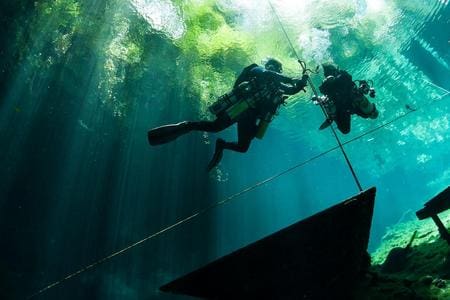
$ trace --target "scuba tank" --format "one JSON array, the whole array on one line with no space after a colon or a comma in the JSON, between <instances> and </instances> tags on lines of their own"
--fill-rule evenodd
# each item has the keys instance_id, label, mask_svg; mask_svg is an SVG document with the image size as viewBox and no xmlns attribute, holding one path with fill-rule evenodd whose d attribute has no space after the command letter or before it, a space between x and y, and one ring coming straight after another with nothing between
<instances>
[{"instance_id":1,"label":"scuba tank","mask_svg":"<svg viewBox=\"0 0 450 300\"><path fill-rule=\"evenodd\" d=\"M259 92L254 93L253 91L256 89L255 82L251 81L249 82L243 82L238 85L238 87L233 90L235 96L237 100L233 102L230 106L228 106L225 110L226 115L232 120L237 119L242 113L246 111L250 108L256 108L256 103L259 99Z\"/></svg>"},{"instance_id":2,"label":"scuba tank","mask_svg":"<svg viewBox=\"0 0 450 300\"><path fill-rule=\"evenodd\" d=\"M219 97L217 101L210 106L208 108L212 114L217 115L221 113L240 101L242 97L243 96L250 90L250 86L249 82L242 82L235 88L230 92L223 95Z\"/></svg>"},{"instance_id":3,"label":"scuba tank","mask_svg":"<svg viewBox=\"0 0 450 300\"><path fill-rule=\"evenodd\" d=\"M208 108L211 113L215 115L219 114L237 102L238 102L236 95L232 92L224 94L225 95L220 96L216 102L210 106Z\"/></svg>"},{"instance_id":4,"label":"scuba tank","mask_svg":"<svg viewBox=\"0 0 450 300\"><path fill-rule=\"evenodd\" d=\"M273 119L274 113L275 115L277 108L278 110L279 105L283 104L285 99L281 94L278 94L277 96L273 98L273 100L271 104L275 107L274 111L269 111L264 114L260 119L255 136L256 138L261 139L263 138L267 130L270 123Z\"/></svg>"},{"instance_id":5,"label":"scuba tank","mask_svg":"<svg viewBox=\"0 0 450 300\"><path fill-rule=\"evenodd\" d=\"M254 103L253 98L249 98L251 99L244 99L239 102L228 109L227 108L226 113L231 120L234 120L251 107L255 108L254 107Z\"/></svg>"},{"instance_id":6,"label":"scuba tank","mask_svg":"<svg viewBox=\"0 0 450 300\"><path fill-rule=\"evenodd\" d=\"M373 86L373 81L371 80L365 81L367 80L355 80L359 85L357 89L357 95L353 105L360 112L359 115L365 118L369 118L373 119L377 118L379 113L374 103L371 103L364 95L368 95L372 98L376 97L376 92Z\"/></svg>"},{"instance_id":7,"label":"scuba tank","mask_svg":"<svg viewBox=\"0 0 450 300\"><path fill-rule=\"evenodd\" d=\"M227 93L219 97L217 101L210 106L209 109L212 114L217 115L223 112L231 107L235 104L239 102L249 92L251 87L250 84L252 77L250 73L252 69L258 66L258 65L254 63L244 68L237 78L234 84L233 89L230 93Z\"/></svg>"},{"instance_id":8,"label":"scuba tank","mask_svg":"<svg viewBox=\"0 0 450 300\"><path fill-rule=\"evenodd\" d=\"M266 113L264 117L260 119L256 133L255 137L259 139L262 139L264 136L270 123L272 120L273 114L269 112L270 113Z\"/></svg>"},{"instance_id":9,"label":"scuba tank","mask_svg":"<svg viewBox=\"0 0 450 300\"><path fill-rule=\"evenodd\" d=\"M358 110L357 114L364 118L369 118L373 119L377 118L379 113L377 109L375 104L370 102L365 96L361 95L359 97L354 100L354 102L353 106Z\"/></svg>"},{"instance_id":10,"label":"scuba tank","mask_svg":"<svg viewBox=\"0 0 450 300\"><path fill-rule=\"evenodd\" d=\"M233 120L237 119L242 113L246 111L250 108L256 108L258 102L261 102L267 94L265 90L259 92L254 81L249 81L247 87L246 92L241 101L232 106L226 112L232 121Z\"/></svg>"},{"instance_id":11,"label":"scuba tank","mask_svg":"<svg viewBox=\"0 0 450 300\"><path fill-rule=\"evenodd\" d=\"M376 94L375 88L373 86L373 81L371 80L355 80L355 83L359 83L359 87L357 89L358 92L364 95L370 94L368 95L372 98L375 98Z\"/></svg>"},{"instance_id":12,"label":"scuba tank","mask_svg":"<svg viewBox=\"0 0 450 300\"><path fill-rule=\"evenodd\" d=\"M266 89L258 91L253 81L247 82L247 81L241 83L234 89L229 93L223 95L219 97L217 101L209 107L210 112L216 115L223 113L228 116L232 120L237 119L242 113L246 111L250 108L256 108L257 103L266 98L270 95L270 91Z\"/></svg>"}]
</instances>

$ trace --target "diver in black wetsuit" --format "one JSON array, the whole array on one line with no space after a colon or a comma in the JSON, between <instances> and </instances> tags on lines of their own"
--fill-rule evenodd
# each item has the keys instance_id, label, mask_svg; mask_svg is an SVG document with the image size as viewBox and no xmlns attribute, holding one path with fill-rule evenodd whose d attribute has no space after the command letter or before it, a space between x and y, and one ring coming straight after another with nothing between
<instances>
[{"instance_id":1,"label":"diver in black wetsuit","mask_svg":"<svg viewBox=\"0 0 450 300\"><path fill-rule=\"evenodd\" d=\"M372 103L364 96L368 94L373 98L375 97L375 90L369 86L368 82L364 80L357 80L354 82L351 75L347 71L338 69L334 64L323 64L324 79L319 89L324 96L312 99L317 103L322 102L324 107L327 111L328 117L319 129L327 128L334 120L338 128L342 133L346 134L350 132L351 120L351 115L356 114L363 118L369 118L373 119L377 118L379 113L374 103ZM358 87L355 82L359 82Z\"/></svg>"},{"instance_id":2,"label":"diver in black wetsuit","mask_svg":"<svg viewBox=\"0 0 450 300\"><path fill-rule=\"evenodd\" d=\"M185 121L177 124L167 125L153 129L148 132L148 140L151 145L157 145L169 142L184 134L194 130L196 131L219 132L236 123L238 127L238 142L228 142L219 138L216 142L214 155L207 167L208 172L221 161L224 149L245 153L254 137L262 138L269 123L273 118L279 106L285 102L286 95L293 95L304 89L307 84L308 77L305 73L301 79L295 79L281 75L282 65L277 59L269 58L264 67L253 64L245 68L236 80L232 91L220 97L218 101L210 107L210 111L217 116L214 121L199 121L195 122Z\"/></svg>"}]
</instances>

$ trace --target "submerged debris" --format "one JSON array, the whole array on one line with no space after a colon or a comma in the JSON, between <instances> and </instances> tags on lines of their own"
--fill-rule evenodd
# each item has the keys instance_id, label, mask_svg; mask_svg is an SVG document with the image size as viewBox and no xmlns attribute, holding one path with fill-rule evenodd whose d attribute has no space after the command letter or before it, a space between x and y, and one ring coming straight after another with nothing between
<instances>
[{"instance_id":1,"label":"submerged debris","mask_svg":"<svg viewBox=\"0 0 450 300\"><path fill-rule=\"evenodd\" d=\"M421 220L428 218L431 218L434 222L438 228L441 237L450 245L450 235L447 229L444 224L439 217L438 214L450 209L450 186L444 190L427 202L425 203L424 208L416 212L418 219Z\"/></svg>"},{"instance_id":2,"label":"submerged debris","mask_svg":"<svg viewBox=\"0 0 450 300\"><path fill-rule=\"evenodd\" d=\"M360 283L360 287L355 292L355 299L394 299L398 300L407 299L434 299L439 300L450 299L450 250L445 241L438 234L431 219L423 221L414 220L394 225L383 238L381 246L372 255L373 264L366 279ZM450 213L441 214L442 221L450 221ZM413 230L415 234L408 238Z\"/></svg>"},{"instance_id":3,"label":"submerged debris","mask_svg":"<svg viewBox=\"0 0 450 300\"><path fill-rule=\"evenodd\" d=\"M417 229L413 234L409 242L406 247L402 248L403 247L396 247L391 250L382 266L382 271L386 273L390 273L399 271L404 268L404 267L408 261L408 257L411 251L411 246L417 234Z\"/></svg>"}]
</instances>

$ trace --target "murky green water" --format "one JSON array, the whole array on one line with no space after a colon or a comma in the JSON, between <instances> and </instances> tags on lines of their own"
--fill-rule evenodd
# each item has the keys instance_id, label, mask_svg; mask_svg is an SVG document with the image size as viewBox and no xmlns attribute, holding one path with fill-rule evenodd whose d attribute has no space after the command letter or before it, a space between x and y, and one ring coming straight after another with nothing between
<instances>
[{"instance_id":1,"label":"murky green water","mask_svg":"<svg viewBox=\"0 0 450 300\"><path fill-rule=\"evenodd\" d=\"M89 1L60 0L55 1L17 1L1 4L0 81L0 220L1 230L0 291L7 299L21 299L89 264L263 180L284 171L336 146L336 141L329 130L318 131L323 119L320 109L310 102L311 90L290 98L271 125L265 138L254 142L247 154L226 153L218 169L208 174L204 170L212 154L215 137L235 139L235 127L216 134L191 133L168 145L150 148L145 135L149 128L167 123L211 117L206 108L219 96L229 90L241 68L271 55L283 61L286 75L299 76L300 68L274 13L265 1L198 1L105 0ZM450 7L447 1L366 0L312 1L273 1L273 5L298 55L311 67L331 60L360 79L373 79L377 92L376 103L381 115L375 120L353 118L351 134L339 135L363 187L377 186L378 192L370 245L371 252L376 248L387 227L412 218L423 203L450 183L449 131L450 83ZM357 193L356 186L340 151L334 150L186 223L45 292L40 299L184 299L157 293L157 287L176 277ZM389 123L407 112L405 104L418 110ZM311 77L316 86L324 79L319 73Z\"/></svg>"}]
</instances>

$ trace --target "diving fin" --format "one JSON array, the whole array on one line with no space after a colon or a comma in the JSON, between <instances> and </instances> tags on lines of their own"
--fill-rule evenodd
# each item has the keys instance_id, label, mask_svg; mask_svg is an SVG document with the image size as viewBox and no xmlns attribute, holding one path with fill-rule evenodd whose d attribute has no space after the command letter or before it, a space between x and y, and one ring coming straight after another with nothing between
<instances>
[{"instance_id":1,"label":"diving fin","mask_svg":"<svg viewBox=\"0 0 450 300\"><path fill-rule=\"evenodd\" d=\"M190 122L184 121L179 123L166 125L155 128L148 131L148 140L150 144L154 146L167 143L174 140L180 136L189 132L191 129Z\"/></svg>"},{"instance_id":2,"label":"diving fin","mask_svg":"<svg viewBox=\"0 0 450 300\"><path fill-rule=\"evenodd\" d=\"M224 140L219 138L220 139L217 139L215 148L215 152L212 158L207 167L207 172L211 171L212 169L218 165L222 158L223 154L223 146L225 142Z\"/></svg>"},{"instance_id":3,"label":"diving fin","mask_svg":"<svg viewBox=\"0 0 450 300\"><path fill-rule=\"evenodd\" d=\"M322 130L329 127L332 124L333 120L334 119L328 118L321 124L321 127L320 125L319 130Z\"/></svg>"}]
</instances>

